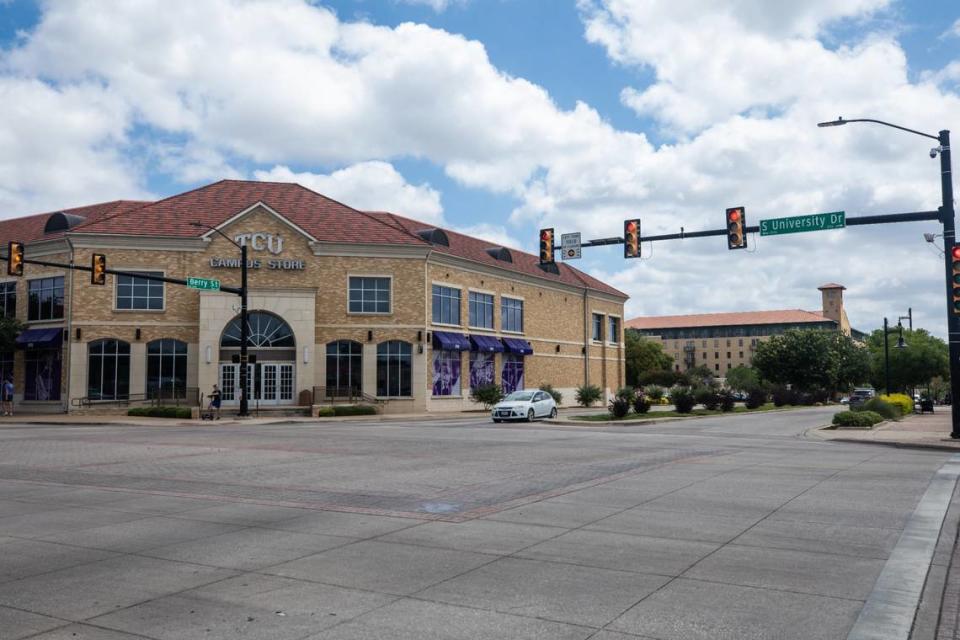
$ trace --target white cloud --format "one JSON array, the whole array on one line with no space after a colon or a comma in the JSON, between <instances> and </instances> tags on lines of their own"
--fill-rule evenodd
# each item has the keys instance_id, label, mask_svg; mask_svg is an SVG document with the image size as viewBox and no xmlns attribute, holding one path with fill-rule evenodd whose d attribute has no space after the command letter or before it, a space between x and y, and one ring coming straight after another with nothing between
<instances>
[{"instance_id":1,"label":"white cloud","mask_svg":"<svg viewBox=\"0 0 960 640\"><path fill-rule=\"evenodd\" d=\"M467 0L397 0L405 4L416 5L424 5L433 9L434 11L439 13L444 11L451 6L456 5L462 5L466 4Z\"/></svg>"},{"instance_id":2,"label":"white cloud","mask_svg":"<svg viewBox=\"0 0 960 640\"><path fill-rule=\"evenodd\" d=\"M307 172L295 172L284 166L276 166L268 171L256 171L255 176L257 180L284 182L295 182L358 209L374 211L387 211L426 222L441 224L443 211L440 199L440 193L427 184L411 185L404 178L389 162L371 161L353 165L326 175Z\"/></svg>"}]
</instances>

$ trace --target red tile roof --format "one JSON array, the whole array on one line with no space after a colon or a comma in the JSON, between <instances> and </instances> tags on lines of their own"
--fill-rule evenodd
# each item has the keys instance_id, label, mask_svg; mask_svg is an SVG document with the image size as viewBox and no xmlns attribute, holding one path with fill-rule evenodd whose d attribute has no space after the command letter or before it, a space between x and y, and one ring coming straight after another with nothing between
<instances>
[{"instance_id":1,"label":"red tile roof","mask_svg":"<svg viewBox=\"0 0 960 640\"><path fill-rule=\"evenodd\" d=\"M819 290L832 289L840 289L844 290L847 288L841 284L833 283L826 283L817 288Z\"/></svg>"},{"instance_id":2,"label":"red tile roof","mask_svg":"<svg viewBox=\"0 0 960 640\"><path fill-rule=\"evenodd\" d=\"M625 294L586 274L565 264L558 263L559 275L539 269L537 256L511 249L513 264L498 260L486 253L493 243L446 230L451 247L431 245L415 232L435 226L389 213L359 211L299 185L290 183L224 180L152 203L117 201L62 211L86 217L86 221L71 229L70 234L101 234L173 237L196 237L206 234L208 229L191 226L190 222L197 221L209 227L216 227L259 202L266 205L320 242L368 244L388 244L430 247L435 251L467 259L475 262L577 287L584 287L624 298ZM21 240L25 242L62 237L62 232L44 236L43 228L52 212L0 222L0 240Z\"/></svg>"},{"instance_id":3,"label":"red tile roof","mask_svg":"<svg viewBox=\"0 0 960 640\"><path fill-rule=\"evenodd\" d=\"M627 299L626 294L564 263L557 263L559 274L548 273L539 267L539 257L516 249L509 248L513 263L504 262L490 255L486 250L499 246L494 243L462 234L448 229L443 229L449 239L449 247L438 245L433 246L434 251L463 258L486 265L519 272L536 277L559 282L576 287L584 287ZM375 216L413 234L420 230L437 227L388 212L370 212Z\"/></svg>"},{"instance_id":4,"label":"red tile roof","mask_svg":"<svg viewBox=\"0 0 960 640\"><path fill-rule=\"evenodd\" d=\"M830 320L819 313L796 309L791 310L756 311L664 316L638 317L626 322L625 327L643 330L721 326L755 325L789 323L817 323L830 322Z\"/></svg>"},{"instance_id":5,"label":"red tile roof","mask_svg":"<svg viewBox=\"0 0 960 640\"><path fill-rule=\"evenodd\" d=\"M69 209L65 209L0 221L0 238L3 242L10 241L34 242L59 238L65 235L63 231L48 234L44 234L44 229L50 217L58 213L78 216L85 219L84 224L100 220L144 206L148 202L119 200Z\"/></svg>"}]
</instances>

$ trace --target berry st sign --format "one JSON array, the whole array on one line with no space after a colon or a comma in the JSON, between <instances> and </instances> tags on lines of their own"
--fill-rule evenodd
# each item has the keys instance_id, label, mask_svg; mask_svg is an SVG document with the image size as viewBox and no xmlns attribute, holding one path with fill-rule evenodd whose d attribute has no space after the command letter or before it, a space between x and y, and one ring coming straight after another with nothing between
<instances>
[{"instance_id":1,"label":"berry st sign","mask_svg":"<svg viewBox=\"0 0 960 640\"><path fill-rule=\"evenodd\" d=\"M187 277L187 287L202 290L220 290L220 281L215 279L211 279L192 277Z\"/></svg>"},{"instance_id":2,"label":"berry st sign","mask_svg":"<svg viewBox=\"0 0 960 640\"><path fill-rule=\"evenodd\" d=\"M839 212L822 213L807 215L763 220L759 222L760 235L764 236L845 228L845 211L837 211Z\"/></svg>"}]
</instances>

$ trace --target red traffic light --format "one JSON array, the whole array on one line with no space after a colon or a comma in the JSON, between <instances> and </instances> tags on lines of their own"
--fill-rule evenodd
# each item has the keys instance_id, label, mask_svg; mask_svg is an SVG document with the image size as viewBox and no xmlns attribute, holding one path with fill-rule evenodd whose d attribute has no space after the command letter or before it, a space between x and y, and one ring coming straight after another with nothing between
<instances>
[{"instance_id":1,"label":"red traffic light","mask_svg":"<svg viewBox=\"0 0 960 640\"><path fill-rule=\"evenodd\" d=\"M733 209L728 212L728 217L731 222L736 222L740 220L740 211L737 209Z\"/></svg>"},{"instance_id":2,"label":"red traffic light","mask_svg":"<svg viewBox=\"0 0 960 640\"><path fill-rule=\"evenodd\" d=\"M960 245L955 245L952 250L952 255L954 260L960 260Z\"/></svg>"},{"instance_id":3,"label":"red traffic light","mask_svg":"<svg viewBox=\"0 0 960 640\"><path fill-rule=\"evenodd\" d=\"M726 209L728 249L747 249L745 212L744 207L734 207Z\"/></svg>"},{"instance_id":4,"label":"red traffic light","mask_svg":"<svg viewBox=\"0 0 960 640\"><path fill-rule=\"evenodd\" d=\"M554 229L550 228L548 229L541 229L539 235L540 242L539 255L541 264L550 264L554 262Z\"/></svg>"},{"instance_id":5,"label":"red traffic light","mask_svg":"<svg viewBox=\"0 0 960 640\"><path fill-rule=\"evenodd\" d=\"M635 221L629 221L627 224L627 229L626 227L627 232L632 233L636 232L637 226Z\"/></svg>"}]
</instances>

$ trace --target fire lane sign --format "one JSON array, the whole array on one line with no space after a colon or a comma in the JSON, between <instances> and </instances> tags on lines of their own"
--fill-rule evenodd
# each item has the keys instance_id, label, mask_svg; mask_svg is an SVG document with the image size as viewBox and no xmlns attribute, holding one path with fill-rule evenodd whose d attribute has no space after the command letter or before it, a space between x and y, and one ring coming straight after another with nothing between
<instances>
[{"instance_id":1,"label":"fire lane sign","mask_svg":"<svg viewBox=\"0 0 960 640\"><path fill-rule=\"evenodd\" d=\"M202 290L220 290L220 281L215 279L210 279L194 277L187 277L187 287Z\"/></svg>"},{"instance_id":2,"label":"fire lane sign","mask_svg":"<svg viewBox=\"0 0 960 640\"><path fill-rule=\"evenodd\" d=\"M822 213L764 220L760 220L759 227L761 236L775 235L845 228L845 211L837 211L839 212Z\"/></svg>"}]
</instances>

